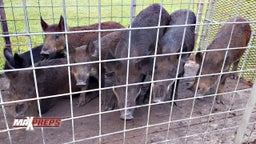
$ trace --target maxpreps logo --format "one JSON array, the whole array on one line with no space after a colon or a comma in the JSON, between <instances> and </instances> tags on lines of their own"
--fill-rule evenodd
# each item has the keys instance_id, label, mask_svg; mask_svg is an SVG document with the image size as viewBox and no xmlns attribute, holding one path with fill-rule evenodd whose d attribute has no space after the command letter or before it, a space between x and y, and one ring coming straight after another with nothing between
<instances>
[{"instance_id":1,"label":"maxpreps logo","mask_svg":"<svg viewBox=\"0 0 256 144\"><path fill-rule=\"evenodd\" d=\"M61 123L61 119L59 118L37 118L31 117L27 117L25 118L18 118L14 119L13 126L14 127L26 127L26 130L34 130L34 127L59 127Z\"/></svg>"}]
</instances>

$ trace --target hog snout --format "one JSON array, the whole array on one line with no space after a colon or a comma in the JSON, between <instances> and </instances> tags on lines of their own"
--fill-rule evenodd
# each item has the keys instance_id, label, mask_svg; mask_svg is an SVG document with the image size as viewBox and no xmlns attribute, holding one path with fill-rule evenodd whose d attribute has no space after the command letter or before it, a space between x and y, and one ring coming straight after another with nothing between
<instances>
[{"instance_id":1,"label":"hog snout","mask_svg":"<svg viewBox=\"0 0 256 144\"><path fill-rule=\"evenodd\" d=\"M46 58L47 59L48 58L50 54L48 50L48 49L43 48L41 52L40 53L40 54L42 58Z\"/></svg>"},{"instance_id":2,"label":"hog snout","mask_svg":"<svg viewBox=\"0 0 256 144\"><path fill-rule=\"evenodd\" d=\"M83 87L87 85L87 83L83 81L77 81L76 85L80 87Z\"/></svg>"},{"instance_id":3,"label":"hog snout","mask_svg":"<svg viewBox=\"0 0 256 144\"><path fill-rule=\"evenodd\" d=\"M76 77L76 85L80 87L83 87L87 85L87 80L88 82L89 76L87 75L82 74L78 74L74 77Z\"/></svg>"},{"instance_id":4,"label":"hog snout","mask_svg":"<svg viewBox=\"0 0 256 144\"><path fill-rule=\"evenodd\" d=\"M206 86L199 86L198 89L197 93L200 95L205 95L208 91L209 87L208 89Z\"/></svg>"},{"instance_id":5,"label":"hog snout","mask_svg":"<svg viewBox=\"0 0 256 144\"><path fill-rule=\"evenodd\" d=\"M125 111L121 111L120 119L125 120L132 120L134 118L133 115L134 109L130 109L126 110L126 114Z\"/></svg>"},{"instance_id":6,"label":"hog snout","mask_svg":"<svg viewBox=\"0 0 256 144\"><path fill-rule=\"evenodd\" d=\"M16 104L15 109L16 113L17 113L15 117L20 118L21 117L25 117L25 113L26 109L24 104Z\"/></svg>"},{"instance_id":7,"label":"hog snout","mask_svg":"<svg viewBox=\"0 0 256 144\"><path fill-rule=\"evenodd\" d=\"M162 102L165 95L164 93L166 90L163 85L159 85L155 84L153 86L153 100L151 100L155 103L157 103Z\"/></svg>"}]
</instances>

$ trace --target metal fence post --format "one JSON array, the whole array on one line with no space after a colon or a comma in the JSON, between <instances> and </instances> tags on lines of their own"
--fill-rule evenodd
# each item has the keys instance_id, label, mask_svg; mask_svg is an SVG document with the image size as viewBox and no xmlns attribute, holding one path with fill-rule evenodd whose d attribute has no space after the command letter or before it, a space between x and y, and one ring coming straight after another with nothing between
<instances>
[{"instance_id":1,"label":"metal fence post","mask_svg":"<svg viewBox=\"0 0 256 144\"><path fill-rule=\"evenodd\" d=\"M246 105L244 113L236 134L235 139L235 144L241 144L241 143L243 139L244 134L249 122L250 116L251 118L252 111L255 105L256 99L256 81L255 79L254 83L251 93L251 95L248 100Z\"/></svg>"},{"instance_id":2,"label":"metal fence post","mask_svg":"<svg viewBox=\"0 0 256 144\"><path fill-rule=\"evenodd\" d=\"M0 0L0 18L2 27L2 31L3 35L9 35L8 27L6 19L6 13L5 13L3 0ZM4 38L5 42L5 47L10 49L11 51L11 43L10 38L9 36L5 36Z\"/></svg>"},{"instance_id":3,"label":"metal fence post","mask_svg":"<svg viewBox=\"0 0 256 144\"><path fill-rule=\"evenodd\" d=\"M197 22L195 23L200 24L201 22L202 16L204 5L204 0L200 0L198 3L197 18ZM199 32L199 30L200 26L198 25L196 25L195 31L196 39L195 37L195 41L196 43L198 38Z\"/></svg>"},{"instance_id":4,"label":"metal fence post","mask_svg":"<svg viewBox=\"0 0 256 144\"><path fill-rule=\"evenodd\" d=\"M131 3L130 17L130 21L132 22L136 15L136 0L132 0Z\"/></svg>"}]
</instances>

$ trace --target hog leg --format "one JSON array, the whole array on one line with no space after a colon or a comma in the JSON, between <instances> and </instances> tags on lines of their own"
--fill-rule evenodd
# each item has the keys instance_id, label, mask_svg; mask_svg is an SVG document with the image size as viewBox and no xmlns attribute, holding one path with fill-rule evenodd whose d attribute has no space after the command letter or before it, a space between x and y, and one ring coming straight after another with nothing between
<instances>
[{"instance_id":1,"label":"hog leg","mask_svg":"<svg viewBox=\"0 0 256 144\"><path fill-rule=\"evenodd\" d=\"M228 77L227 73L226 75L222 75L220 83L218 90L218 94L221 93L225 92L224 91L224 88L226 80L227 76ZM222 93L220 96L219 94L216 98L216 103L219 104L223 104L224 105L223 97Z\"/></svg>"},{"instance_id":2,"label":"hog leg","mask_svg":"<svg viewBox=\"0 0 256 144\"><path fill-rule=\"evenodd\" d=\"M148 103L149 97L148 98L150 91L150 84L145 84L143 85L142 86L141 93L137 99L136 100L136 104L139 105L146 103Z\"/></svg>"},{"instance_id":3,"label":"hog leg","mask_svg":"<svg viewBox=\"0 0 256 144\"><path fill-rule=\"evenodd\" d=\"M196 90L196 86L198 82L198 77L195 77L194 82L192 85L193 86L188 87L189 90L194 91ZM200 65L198 70L197 71L196 76L200 75L199 74L200 69L201 65Z\"/></svg>"},{"instance_id":4,"label":"hog leg","mask_svg":"<svg viewBox=\"0 0 256 144\"><path fill-rule=\"evenodd\" d=\"M41 114L43 114L49 111L54 105L56 101L56 98L49 98L51 99L46 99L40 100L40 104Z\"/></svg>"},{"instance_id":5,"label":"hog leg","mask_svg":"<svg viewBox=\"0 0 256 144\"><path fill-rule=\"evenodd\" d=\"M102 91L102 103L104 111L112 110L116 108L117 106L117 100L112 90L111 89L107 89L107 90Z\"/></svg>"},{"instance_id":6,"label":"hog leg","mask_svg":"<svg viewBox=\"0 0 256 144\"><path fill-rule=\"evenodd\" d=\"M116 108L117 106L117 101L116 97L113 92L112 89L105 89L107 90L103 90L102 93L102 104L103 108L105 111L110 110L112 110ZM112 82L112 78L110 77L104 76L104 79L102 79L102 84L104 84L103 88L104 87L111 87L113 86Z\"/></svg>"},{"instance_id":7,"label":"hog leg","mask_svg":"<svg viewBox=\"0 0 256 144\"><path fill-rule=\"evenodd\" d=\"M141 93L137 99L136 100L136 104L140 105L146 103L148 103L149 99L150 90L151 86L150 84L143 84L141 88ZM151 73L147 73L145 76L144 82L147 82L151 80L152 75Z\"/></svg>"},{"instance_id":8,"label":"hog leg","mask_svg":"<svg viewBox=\"0 0 256 144\"><path fill-rule=\"evenodd\" d=\"M84 106L86 103L86 98L85 100L86 94L85 92L82 93L80 93L78 105L77 103L78 108L79 107ZM82 90L82 91L87 89L87 86L84 87L80 89Z\"/></svg>"},{"instance_id":9,"label":"hog leg","mask_svg":"<svg viewBox=\"0 0 256 144\"><path fill-rule=\"evenodd\" d=\"M239 62L239 60L235 62L234 61L232 71L237 71L238 66ZM233 73L229 75L232 77L230 78L237 80L238 78L238 74L237 73Z\"/></svg>"}]
</instances>

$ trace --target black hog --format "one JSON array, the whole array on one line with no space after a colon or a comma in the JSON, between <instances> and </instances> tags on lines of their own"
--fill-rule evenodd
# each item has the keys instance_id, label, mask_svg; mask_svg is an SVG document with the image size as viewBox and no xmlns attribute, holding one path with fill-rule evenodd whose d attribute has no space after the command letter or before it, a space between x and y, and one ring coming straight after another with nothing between
<instances>
[{"instance_id":1,"label":"black hog","mask_svg":"<svg viewBox=\"0 0 256 144\"><path fill-rule=\"evenodd\" d=\"M65 54L66 48L66 43L65 34L46 34L45 37L43 47L41 53L42 56L46 58L54 58L57 56L55 55L60 55ZM91 40L97 40L99 32L86 32L82 33L75 33L67 34L68 41L68 45L69 49L72 49L80 46L85 45ZM63 17L61 15L60 19L59 24L48 25L41 17L41 25L44 32L64 32L65 30ZM90 26L71 27L67 30L69 31L80 31L93 30L97 30L99 25L98 23L97 24L89 25ZM109 29L122 28L124 27L120 24L116 22L102 22L100 25L101 25L101 29ZM110 33L111 32L101 32L101 36L103 36Z\"/></svg>"},{"instance_id":2,"label":"black hog","mask_svg":"<svg viewBox=\"0 0 256 144\"><path fill-rule=\"evenodd\" d=\"M178 77L182 77L184 74L184 66L187 59L190 55L190 53L184 54L175 54L173 53L186 52L190 52L194 49L195 39L195 26L181 26L177 27L172 27L168 28L166 32L159 42L159 49L158 54L173 54L175 55L156 57L156 66L155 71L154 80L162 80L166 79L175 78L176 76L178 65L179 65ZM170 81L156 82L153 85L153 95L152 102L158 102L170 99L173 94L174 88L174 80ZM191 11L187 10L180 10L173 12L170 16L170 26L178 25L195 24L196 22L196 18L195 14ZM177 84L176 89L175 98L177 98L177 91L179 80L177 80ZM184 37L184 42L183 40Z\"/></svg>"},{"instance_id":3,"label":"black hog","mask_svg":"<svg viewBox=\"0 0 256 144\"><path fill-rule=\"evenodd\" d=\"M200 77L200 81L196 78L192 87L190 89L195 90L198 82L198 95L202 95L211 94L213 89L217 86L218 79L220 78L220 84L216 93L222 93L224 90L225 81L228 75L226 74L219 74L221 71L224 60L225 61L224 65L223 72L227 72L230 68L233 63L233 70L236 70L240 59L243 54L248 43L250 39L251 33L251 29L249 23L241 23L239 24L226 24L220 28L214 39L211 43L206 50L212 50L225 49L227 50L212 51L206 51L205 56L203 63L202 60L203 56L200 52L196 54L196 61L200 66L202 75L211 74L216 74L209 76L204 76ZM229 20L228 22L247 22L243 17L238 16ZM223 101L223 95L221 94L217 96L216 102L224 104ZM225 60L225 57L226 51L228 52ZM233 48L240 48L241 49L235 49ZM233 28L233 33L231 32Z\"/></svg>"},{"instance_id":4,"label":"black hog","mask_svg":"<svg viewBox=\"0 0 256 144\"><path fill-rule=\"evenodd\" d=\"M130 44L130 57L143 56L151 55L154 54L157 37L157 28L153 28L151 29L143 29L131 30L131 36L129 41L129 31L126 31L122 34L121 39L117 45L116 49L114 54L110 55L110 57L117 58L127 58L128 54L129 42ZM168 24L169 20L169 15L167 11L158 4L153 4L148 7L140 12L134 19L130 26L132 28L158 26L160 10L162 9L160 24L161 26ZM151 72L153 68L152 62L152 58L143 58L139 59L133 59L129 61L129 71L128 73L129 77L128 82L129 84L147 81L148 76ZM106 74L112 81L113 85L122 85L126 84L127 66L127 60L122 60L120 61L110 62L105 65L106 70ZM126 88L124 87L114 88L113 91L118 101L118 108L124 108L127 101L127 107L135 106L137 97L141 94L142 85L137 85L128 87L127 100L126 97ZM134 109L130 109L126 111L122 110L120 118L124 120L128 120L133 119L133 115ZM164 33L165 28L159 28L159 38L161 38Z\"/></svg>"},{"instance_id":5,"label":"black hog","mask_svg":"<svg viewBox=\"0 0 256 144\"><path fill-rule=\"evenodd\" d=\"M13 55L11 51L7 48L5 48L4 51L4 55L6 59L11 66L15 68L23 68L28 67L32 65L31 62L31 60L30 51L25 52L21 54L14 53L16 54ZM35 47L30 50L32 50L34 63L35 63L41 60L40 51L41 53L42 45L39 46ZM6 63L5 66L6 64L5 68L6 66L5 70L8 67Z\"/></svg>"},{"instance_id":6,"label":"black hog","mask_svg":"<svg viewBox=\"0 0 256 144\"><path fill-rule=\"evenodd\" d=\"M40 97L43 97L51 95L69 93L68 69L67 67L53 67L55 68L36 69L35 71L37 80L38 92ZM10 94L12 100L18 100L32 98L36 98L36 93L34 79L32 70L24 70L20 71L7 72L5 73L10 82ZM18 116L32 115L36 115L37 109L37 105L36 101L28 101L24 102L17 103L15 107L17 115ZM53 106L56 101L56 97L47 99L40 100L41 113L45 113ZM41 61L35 64L36 67L44 66L57 65L66 64L66 59L53 59L51 60L47 60ZM80 90L76 85L74 81L72 81L72 92ZM15 69L10 65L9 65L7 60L8 69Z\"/></svg>"},{"instance_id":7,"label":"black hog","mask_svg":"<svg viewBox=\"0 0 256 144\"><path fill-rule=\"evenodd\" d=\"M85 90L89 88L87 87L91 85L91 84L88 80L92 77L97 78L95 79L99 80L99 66L98 62L93 64L84 64L73 66L72 65L71 70L76 80L76 85L80 87ZM98 40L97 40L93 42L91 41L86 45L81 46L71 50L70 53L70 57L71 63L89 62L94 61L98 61L99 59L99 45ZM121 31L117 31L109 34L101 38L101 56L100 56L102 60L106 60L108 52L113 52L116 46L120 39ZM115 97L113 97L112 91L106 90L105 90L103 94L103 100L102 102L104 110L109 110L114 108L115 102ZM103 88L105 85L105 77L104 68L102 65L101 72L102 76L101 80L102 86ZM86 97L82 96L79 99L79 104L77 105L81 106L85 104L85 98ZM106 86L112 86L112 85L108 83L108 79L106 82Z\"/></svg>"}]
</instances>

